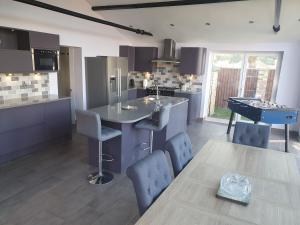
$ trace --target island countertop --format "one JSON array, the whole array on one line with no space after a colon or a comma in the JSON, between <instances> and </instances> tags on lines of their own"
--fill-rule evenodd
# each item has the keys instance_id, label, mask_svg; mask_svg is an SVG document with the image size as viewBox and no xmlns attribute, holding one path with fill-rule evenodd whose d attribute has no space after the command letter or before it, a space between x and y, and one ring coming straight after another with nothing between
<instances>
[{"instance_id":1,"label":"island countertop","mask_svg":"<svg viewBox=\"0 0 300 225\"><path fill-rule=\"evenodd\" d=\"M56 95L49 95L45 96L37 96L24 98L20 98L4 100L0 101L0 109L6 109L20 107L32 105L39 104L47 103L57 101L68 99L70 99L70 97L60 97Z\"/></svg>"},{"instance_id":2,"label":"island countertop","mask_svg":"<svg viewBox=\"0 0 300 225\"><path fill-rule=\"evenodd\" d=\"M154 111L155 105L155 101L150 99L156 96L147 96L147 97L135 99L120 103L116 103L111 105L108 105L91 109L89 110L99 114L101 119L107 121L121 123L133 123L139 121L152 115ZM164 106L170 103L174 106L188 101L188 99L179 97L160 96L160 104ZM131 106L136 107L136 109L130 110L126 110L122 109L122 106L127 106L127 105Z\"/></svg>"}]
</instances>

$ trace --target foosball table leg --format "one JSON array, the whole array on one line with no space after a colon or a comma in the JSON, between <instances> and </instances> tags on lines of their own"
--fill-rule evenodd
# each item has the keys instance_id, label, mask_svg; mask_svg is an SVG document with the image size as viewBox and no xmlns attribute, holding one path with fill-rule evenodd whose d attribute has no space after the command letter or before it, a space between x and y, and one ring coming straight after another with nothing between
<instances>
[{"instance_id":1,"label":"foosball table leg","mask_svg":"<svg viewBox=\"0 0 300 225\"><path fill-rule=\"evenodd\" d=\"M288 152L289 140L289 125L287 124L285 124L285 152Z\"/></svg>"},{"instance_id":2,"label":"foosball table leg","mask_svg":"<svg viewBox=\"0 0 300 225\"><path fill-rule=\"evenodd\" d=\"M234 117L234 113L235 114L232 110L231 113L231 114L228 126L227 133L228 134L230 134L230 132L232 125Z\"/></svg>"}]
</instances>

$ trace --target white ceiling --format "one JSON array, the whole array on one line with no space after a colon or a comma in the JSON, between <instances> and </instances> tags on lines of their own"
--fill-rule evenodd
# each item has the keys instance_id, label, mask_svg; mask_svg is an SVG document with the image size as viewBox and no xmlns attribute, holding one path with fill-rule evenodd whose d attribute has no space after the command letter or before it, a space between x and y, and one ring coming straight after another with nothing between
<instances>
[{"instance_id":1,"label":"white ceiling","mask_svg":"<svg viewBox=\"0 0 300 225\"><path fill-rule=\"evenodd\" d=\"M281 26L281 30L277 35L273 32L272 28L274 20L275 0L251 0L247 1L189 6L181 6L157 8L122 10L100 11L97 13L105 19L128 26L131 25L135 28L143 29L153 33L155 39L173 38L178 42L277 42L300 41L300 0L286 0L282 1ZM163 0L87 0L91 6L98 5L136 3L160 1ZM249 24L250 19L254 21L254 24ZM212 26L205 26L208 21ZM135 35L125 31L129 35ZM171 22L175 27L170 26Z\"/></svg>"},{"instance_id":2,"label":"white ceiling","mask_svg":"<svg viewBox=\"0 0 300 225\"><path fill-rule=\"evenodd\" d=\"M98 36L123 43L127 43L131 41L131 36L126 32L121 33L120 30L113 27L100 24L89 21L66 15L48 10L9 0L0 0L0 24L3 26L13 26L17 28L39 30L52 33L51 28L57 33L59 29L64 32L75 32L84 33L95 37ZM41 1L59 7L102 19L104 19L97 13L92 11L89 3L85 0L39 0ZM15 25L10 22L15 20Z\"/></svg>"}]
</instances>

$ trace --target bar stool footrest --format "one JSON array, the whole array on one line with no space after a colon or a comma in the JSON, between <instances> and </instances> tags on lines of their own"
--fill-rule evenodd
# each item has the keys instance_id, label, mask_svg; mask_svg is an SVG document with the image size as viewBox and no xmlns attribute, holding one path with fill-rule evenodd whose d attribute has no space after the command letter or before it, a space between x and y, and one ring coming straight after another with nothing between
<instances>
[{"instance_id":1,"label":"bar stool footrest","mask_svg":"<svg viewBox=\"0 0 300 225\"><path fill-rule=\"evenodd\" d=\"M87 178L90 184L98 184L96 185L106 184L112 181L114 177L113 174L105 171L103 171L101 176L100 174L99 176L99 172L96 172L89 175L88 178Z\"/></svg>"},{"instance_id":2,"label":"bar stool footrest","mask_svg":"<svg viewBox=\"0 0 300 225\"><path fill-rule=\"evenodd\" d=\"M108 154L102 154L102 161L105 162L111 162L115 160L112 155Z\"/></svg>"}]
</instances>

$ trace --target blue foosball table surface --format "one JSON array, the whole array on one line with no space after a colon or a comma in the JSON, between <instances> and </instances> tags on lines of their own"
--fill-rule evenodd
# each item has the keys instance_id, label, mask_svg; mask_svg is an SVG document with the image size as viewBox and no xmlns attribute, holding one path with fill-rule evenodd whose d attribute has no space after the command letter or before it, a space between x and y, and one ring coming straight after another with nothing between
<instances>
[{"instance_id":1,"label":"blue foosball table surface","mask_svg":"<svg viewBox=\"0 0 300 225\"><path fill-rule=\"evenodd\" d=\"M297 123L298 115L298 109L286 107L286 106L266 101L256 98L247 98L231 97L227 100L228 102L228 107L231 111L231 114L227 132L229 135L235 113L239 114L255 122L256 123L261 122L269 124L285 124L285 137L286 141L285 150L288 151L289 128L288 125Z\"/></svg>"}]
</instances>

